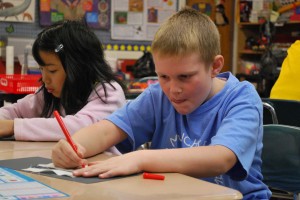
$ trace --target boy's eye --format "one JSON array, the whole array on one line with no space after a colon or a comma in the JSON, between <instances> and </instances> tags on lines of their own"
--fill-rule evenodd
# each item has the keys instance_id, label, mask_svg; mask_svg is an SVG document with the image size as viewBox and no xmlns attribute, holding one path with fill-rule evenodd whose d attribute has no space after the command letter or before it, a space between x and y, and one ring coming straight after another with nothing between
<instances>
[{"instance_id":1,"label":"boy's eye","mask_svg":"<svg viewBox=\"0 0 300 200\"><path fill-rule=\"evenodd\" d=\"M180 75L180 78L183 79L187 79L191 77L191 75Z\"/></svg>"},{"instance_id":2,"label":"boy's eye","mask_svg":"<svg viewBox=\"0 0 300 200\"><path fill-rule=\"evenodd\" d=\"M49 70L50 73L54 73L58 70Z\"/></svg>"},{"instance_id":3,"label":"boy's eye","mask_svg":"<svg viewBox=\"0 0 300 200\"><path fill-rule=\"evenodd\" d=\"M168 76L162 75L160 75L159 78L166 79L167 77Z\"/></svg>"}]
</instances>

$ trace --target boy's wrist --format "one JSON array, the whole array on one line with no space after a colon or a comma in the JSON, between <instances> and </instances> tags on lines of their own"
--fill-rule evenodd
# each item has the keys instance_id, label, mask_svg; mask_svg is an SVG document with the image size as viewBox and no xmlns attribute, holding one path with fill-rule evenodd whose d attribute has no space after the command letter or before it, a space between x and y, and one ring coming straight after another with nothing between
<instances>
[{"instance_id":1,"label":"boy's wrist","mask_svg":"<svg viewBox=\"0 0 300 200\"><path fill-rule=\"evenodd\" d=\"M137 150L139 151L135 151L137 159L138 167L140 171L144 171L148 169L146 168L149 168L149 164L148 161L149 163L148 152L150 150Z\"/></svg>"}]
</instances>

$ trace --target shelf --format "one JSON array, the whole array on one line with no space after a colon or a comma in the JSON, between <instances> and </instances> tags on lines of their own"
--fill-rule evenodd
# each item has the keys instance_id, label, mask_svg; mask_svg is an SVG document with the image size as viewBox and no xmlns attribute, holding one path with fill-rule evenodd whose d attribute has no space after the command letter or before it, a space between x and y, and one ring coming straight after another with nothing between
<instances>
[{"instance_id":1,"label":"shelf","mask_svg":"<svg viewBox=\"0 0 300 200\"><path fill-rule=\"evenodd\" d=\"M256 17L252 15L252 1L250 0L245 1L239 0L236 2L236 18L237 28L235 40L236 44L235 61L235 73L242 79L250 80L250 82L256 83L258 92L263 96L269 95L271 87L276 80L269 77L261 77L254 75L246 75L241 73L257 73L261 67L261 59L265 52L264 48L259 48L261 44L266 44L262 39L262 35L268 33L266 28L270 28L270 33L272 34L270 37L270 46L273 54L277 60L276 73L278 68L280 68L282 63L286 56L288 47L297 40L300 40L300 21L299 16L291 15L290 19L280 15L277 22L273 22L274 26L266 27L264 23L258 16ZM258 15L260 11L263 16L264 13L271 12L265 9L259 11L256 5L254 8ZM290 21L284 22L285 19ZM254 24L254 19L257 19ZM270 2L269 0L264 2ZM277 74L273 75L277 77Z\"/></svg>"},{"instance_id":2,"label":"shelf","mask_svg":"<svg viewBox=\"0 0 300 200\"><path fill-rule=\"evenodd\" d=\"M247 49L239 51L239 54L247 54L256 55L260 55L264 53L264 51L260 51L246 50Z\"/></svg>"},{"instance_id":3,"label":"shelf","mask_svg":"<svg viewBox=\"0 0 300 200\"><path fill-rule=\"evenodd\" d=\"M245 26L258 26L262 24L263 23L260 23L256 22L258 23L246 22L240 22L238 23L240 27ZM276 22L275 25L277 27L283 27L284 25L295 24L300 24L300 21L289 21L291 22L281 23Z\"/></svg>"},{"instance_id":4,"label":"shelf","mask_svg":"<svg viewBox=\"0 0 300 200\"><path fill-rule=\"evenodd\" d=\"M239 25L242 26L254 26L261 25L261 23L257 23L247 22L239 22Z\"/></svg>"}]
</instances>

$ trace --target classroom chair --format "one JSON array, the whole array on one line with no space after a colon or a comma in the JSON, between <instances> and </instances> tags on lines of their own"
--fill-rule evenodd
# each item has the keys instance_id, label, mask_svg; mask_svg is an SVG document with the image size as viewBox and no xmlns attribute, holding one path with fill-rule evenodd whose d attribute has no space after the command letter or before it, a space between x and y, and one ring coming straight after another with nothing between
<instances>
[{"instance_id":1,"label":"classroom chair","mask_svg":"<svg viewBox=\"0 0 300 200\"><path fill-rule=\"evenodd\" d=\"M300 128L298 127L291 126L279 124L269 124L264 126L263 144L262 157L262 173L264 177L264 183L268 185L272 192L272 197L292 199L294 195L295 199L300 199L300 133Z\"/></svg>"},{"instance_id":2,"label":"classroom chair","mask_svg":"<svg viewBox=\"0 0 300 200\"><path fill-rule=\"evenodd\" d=\"M281 124L300 127L300 101L291 100L275 99L266 98L262 98L262 102L268 104L272 107L273 107L276 113L277 119L277 124ZM270 112L270 107L268 107L264 105L263 123L266 124L272 124L276 123L274 120L273 112Z\"/></svg>"},{"instance_id":3,"label":"classroom chair","mask_svg":"<svg viewBox=\"0 0 300 200\"><path fill-rule=\"evenodd\" d=\"M300 199L299 195L300 191L300 127L293 126L282 124L277 124L281 122L278 119L277 110L270 104L272 103L263 102L264 111L264 115L269 115L271 124L264 124L263 128L264 130L263 140L262 161L262 171L264 178L264 182L268 185L272 192L272 197L283 199Z\"/></svg>"}]
</instances>

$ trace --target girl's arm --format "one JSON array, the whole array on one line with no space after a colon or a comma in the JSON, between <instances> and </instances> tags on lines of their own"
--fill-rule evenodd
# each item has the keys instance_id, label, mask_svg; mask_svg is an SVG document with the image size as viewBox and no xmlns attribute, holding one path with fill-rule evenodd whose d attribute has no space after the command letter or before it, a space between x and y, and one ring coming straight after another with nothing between
<instances>
[{"instance_id":1,"label":"girl's arm","mask_svg":"<svg viewBox=\"0 0 300 200\"><path fill-rule=\"evenodd\" d=\"M2 113L6 113L9 109L13 114L9 115L9 119L14 119L14 135L16 140L45 141L57 141L64 138L64 136L55 118L41 118L40 115L42 107L41 100L42 101L40 93L26 97L18 101L17 103L7 107L5 112L0 109L0 118ZM118 84L114 84L116 90L109 86L107 86L107 90L108 96L105 103L101 101L95 92L91 93L88 103L78 112L74 115L69 115L62 117L65 124L69 132L73 134L82 128L97 122L113 112L125 104L125 98L124 93ZM104 91L100 85L97 89L98 94L102 96Z\"/></svg>"},{"instance_id":2,"label":"girl's arm","mask_svg":"<svg viewBox=\"0 0 300 200\"><path fill-rule=\"evenodd\" d=\"M39 116L41 112L43 104L42 102L43 102L42 96L43 96L42 92L38 92L38 93L26 95L24 98L18 100L17 102L0 108L0 119L3 119L12 120L16 118L31 118Z\"/></svg>"},{"instance_id":3,"label":"girl's arm","mask_svg":"<svg viewBox=\"0 0 300 200\"><path fill-rule=\"evenodd\" d=\"M0 120L0 138L3 137L8 137L13 136L14 129L13 131L14 124L14 121L12 120Z\"/></svg>"},{"instance_id":4,"label":"girl's arm","mask_svg":"<svg viewBox=\"0 0 300 200\"><path fill-rule=\"evenodd\" d=\"M38 116L41 111L42 107L41 99L42 97L41 93L42 92L34 94L30 94L19 100L17 102L0 108L0 137L4 137L13 136L14 134L14 119L19 118L30 118Z\"/></svg>"}]
</instances>

